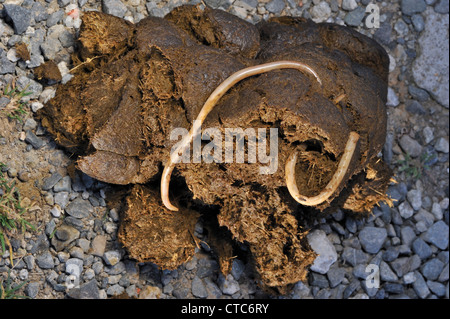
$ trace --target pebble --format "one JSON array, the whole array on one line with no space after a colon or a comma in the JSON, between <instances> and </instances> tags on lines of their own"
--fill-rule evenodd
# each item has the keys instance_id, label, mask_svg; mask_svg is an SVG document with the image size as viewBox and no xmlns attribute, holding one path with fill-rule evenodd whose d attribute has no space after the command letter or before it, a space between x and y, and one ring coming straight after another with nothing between
<instances>
[{"instance_id":1,"label":"pebble","mask_svg":"<svg viewBox=\"0 0 450 319\"><path fill-rule=\"evenodd\" d=\"M123 18L128 9L126 7L120 0L102 0L102 2L103 12L122 18Z\"/></svg>"},{"instance_id":2,"label":"pebble","mask_svg":"<svg viewBox=\"0 0 450 319\"><path fill-rule=\"evenodd\" d=\"M311 266L311 270L319 273L323 274L327 273L331 266L337 259L337 253L333 244L329 240L326 234L323 230L314 230L307 235L308 242L311 247L319 256L316 258Z\"/></svg>"},{"instance_id":3,"label":"pebble","mask_svg":"<svg viewBox=\"0 0 450 319\"><path fill-rule=\"evenodd\" d=\"M356 9L350 12L346 15L344 19L345 23L349 26L359 26L364 18L365 14L365 9L362 7L357 7Z\"/></svg>"},{"instance_id":4,"label":"pebble","mask_svg":"<svg viewBox=\"0 0 450 319\"><path fill-rule=\"evenodd\" d=\"M88 216L91 211L93 211L93 208L89 201L86 201L80 198L77 198L69 204L66 208L65 210L67 214L73 217L78 218L84 218Z\"/></svg>"},{"instance_id":5,"label":"pebble","mask_svg":"<svg viewBox=\"0 0 450 319\"><path fill-rule=\"evenodd\" d=\"M398 207L399 212L402 218L407 219L414 215L414 210L409 203L405 201L406 202L402 202Z\"/></svg>"},{"instance_id":6,"label":"pebble","mask_svg":"<svg viewBox=\"0 0 450 319\"><path fill-rule=\"evenodd\" d=\"M449 52L449 45L448 41L441 41L448 37L449 21L448 14L445 18L440 13L429 12L425 24L424 30L418 39L418 43L421 49L421 54L414 61L412 67L412 74L417 85L421 88L427 91L444 107L449 108L449 82L445 80L449 77L449 60L440 58L443 52ZM439 73L439 77L434 75Z\"/></svg>"},{"instance_id":7,"label":"pebble","mask_svg":"<svg viewBox=\"0 0 450 319\"><path fill-rule=\"evenodd\" d=\"M236 293L240 290L239 284L231 275L227 275L226 277L221 274L220 274L218 279L219 287L222 292L227 295L232 295Z\"/></svg>"},{"instance_id":8,"label":"pebble","mask_svg":"<svg viewBox=\"0 0 450 319\"><path fill-rule=\"evenodd\" d=\"M192 281L192 293L195 297L202 298L206 298L208 295L208 293L204 284L203 280L195 276L193 280Z\"/></svg>"},{"instance_id":9,"label":"pebble","mask_svg":"<svg viewBox=\"0 0 450 319\"><path fill-rule=\"evenodd\" d=\"M406 154L408 154L413 158L415 158L419 156L422 152L422 147L419 142L412 138L408 135L403 135L399 140L399 144L400 146Z\"/></svg>"},{"instance_id":10,"label":"pebble","mask_svg":"<svg viewBox=\"0 0 450 319\"><path fill-rule=\"evenodd\" d=\"M447 140L443 137L440 137L436 142L434 146L437 151L440 152L448 154L449 152L449 141Z\"/></svg>"},{"instance_id":11,"label":"pebble","mask_svg":"<svg viewBox=\"0 0 450 319\"><path fill-rule=\"evenodd\" d=\"M417 211L422 207L422 193L420 190L412 189L409 192L408 190L407 197L408 201L411 205L412 208Z\"/></svg>"},{"instance_id":12,"label":"pebble","mask_svg":"<svg viewBox=\"0 0 450 319\"><path fill-rule=\"evenodd\" d=\"M374 254L378 253L387 237L387 232L385 228L381 228L367 226L361 230L359 234L359 239L364 250L369 253Z\"/></svg>"},{"instance_id":13,"label":"pebble","mask_svg":"<svg viewBox=\"0 0 450 319\"><path fill-rule=\"evenodd\" d=\"M40 290L40 283L38 282L29 282L25 288L25 295L33 299L36 298Z\"/></svg>"},{"instance_id":14,"label":"pebble","mask_svg":"<svg viewBox=\"0 0 450 319\"><path fill-rule=\"evenodd\" d=\"M440 249L443 250L447 249L448 245L449 237L449 227L442 221L438 221L432 225L424 234L423 238L425 241L434 245Z\"/></svg>"},{"instance_id":15,"label":"pebble","mask_svg":"<svg viewBox=\"0 0 450 319\"><path fill-rule=\"evenodd\" d=\"M401 9L403 14L410 16L416 13L420 13L426 10L426 4L424 0L402 0L401 3Z\"/></svg>"},{"instance_id":16,"label":"pebble","mask_svg":"<svg viewBox=\"0 0 450 319\"><path fill-rule=\"evenodd\" d=\"M421 268L421 271L424 277L429 280L437 280L442 271L444 267L444 263L438 259L437 258L433 258L425 263Z\"/></svg>"},{"instance_id":17,"label":"pebble","mask_svg":"<svg viewBox=\"0 0 450 319\"><path fill-rule=\"evenodd\" d=\"M397 107L400 103L399 99L397 95L394 90L390 87L388 89L387 101L386 105L389 106L393 107Z\"/></svg>"},{"instance_id":18,"label":"pebble","mask_svg":"<svg viewBox=\"0 0 450 319\"><path fill-rule=\"evenodd\" d=\"M12 4L4 4L4 11L6 15L13 23L14 29L15 34L23 34L31 24L32 15L30 10L24 7L18 5Z\"/></svg>"},{"instance_id":19,"label":"pebble","mask_svg":"<svg viewBox=\"0 0 450 319\"><path fill-rule=\"evenodd\" d=\"M311 17L313 21L317 23L322 22L323 22L328 19L328 18L331 14L331 9L329 4L325 1L322 1L318 4L313 6L311 10Z\"/></svg>"},{"instance_id":20,"label":"pebble","mask_svg":"<svg viewBox=\"0 0 450 319\"><path fill-rule=\"evenodd\" d=\"M356 9L358 6L356 0L343 0L342 3L342 9L347 11L351 11Z\"/></svg>"},{"instance_id":21,"label":"pebble","mask_svg":"<svg viewBox=\"0 0 450 319\"><path fill-rule=\"evenodd\" d=\"M412 244L412 249L416 255L417 254L422 260L425 260L432 256L432 250L430 246L421 238L420 237L416 239L415 239Z\"/></svg>"},{"instance_id":22,"label":"pebble","mask_svg":"<svg viewBox=\"0 0 450 319\"><path fill-rule=\"evenodd\" d=\"M110 266L114 266L114 265L118 264L121 259L121 255L119 251L108 251L103 254L103 258L106 264Z\"/></svg>"},{"instance_id":23,"label":"pebble","mask_svg":"<svg viewBox=\"0 0 450 319\"><path fill-rule=\"evenodd\" d=\"M53 258L50 252L48 251L46 251L36 257L36 262L40 269L50 269L54 268L54 263Z\"/></svg>"},{"instance_id":24,"label":"pebble","mask_svg":"<svg viewBox=\"0 0 450 319\"><path fill-rule=\"evenodd\" d=\"M416 271L415 274L416 279L413 284L413 288L416 293L419 297L419 298L424 299L430 294L430 291L426 282L420 272Z\"/></svg>"},{"instance_id":25,"label":"pebble","mask_svg":"<svg viewBox=\"0 0 450 319\"><path fill-rule=\"evenodd\" d=\"M268 11L277 15L280 14L285 7L285 3L284 0L273 0L268 3L265 6Z\"/></svg>"}]
</instances>

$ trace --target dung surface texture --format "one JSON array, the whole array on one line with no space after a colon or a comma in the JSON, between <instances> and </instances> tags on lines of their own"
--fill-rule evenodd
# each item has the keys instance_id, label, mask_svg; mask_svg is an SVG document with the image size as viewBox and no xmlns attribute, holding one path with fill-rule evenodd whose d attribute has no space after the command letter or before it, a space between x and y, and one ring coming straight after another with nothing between
<instances>
[{"instance_id":1,"label":"dung surface texture","mask_svg":"<svg viewBox=\"0 0 450 319\"><path fill-rule=\"evenodd\" d=\"M77 50L73 57L73 80L58 87L55 97L38 112L43 124L59 144L77 156L77 168L100 181L129 187L122 215L119 239L135 260L155 263L164 269L174 269L192 256L198 241L194 236L195 223L202 217L210 230L210 246L216 254L223 272L229 272L234 249L245 246L245 255L251 260L262 287L283 293L292 284L304 279L316 255L306 242L306 219L332 212L338 208L363 216L381 201L390 201L385 194L391 175L388 167L377 157L385 143L387 84L389 59L384 49L373 40L345 27L326 23L317 24L302 18L279 17L254 25L223 11L182 5L163 18L147 17L135 25L123 19L98 12L84 12ZM259 174L260 165L246 162L181 163L176 166L170 186L171 198L181 210L173 213L164 207L160 198L159 182L162 170L177 140L171 139L171 132L178 128L189 129L209 96L226 78L243 68L281 60L297 61L307 64L316 71L322 81L322 86L309 74L291 69L276 70L248 78L234 85L219 101L203 125L203 129L216 128L223 133L229 128L277 129L277 163L273 174ZM304 207L293 199L286 188L285 164L290 153L296 148L299 152L295 177L300 193L310 197L320 193L331 179L342 156L350 131L360 135L356 149L344 178L329 199L314 207Z\"/></svg>"}]
</instances>

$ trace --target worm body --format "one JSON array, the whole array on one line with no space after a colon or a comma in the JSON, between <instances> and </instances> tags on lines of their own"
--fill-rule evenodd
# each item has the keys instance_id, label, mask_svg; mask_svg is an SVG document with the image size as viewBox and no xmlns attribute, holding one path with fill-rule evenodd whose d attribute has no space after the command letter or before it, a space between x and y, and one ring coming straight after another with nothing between
<instances>
[{"instance_id":1,"label":"worm body","mask_svg":"<svg viewBox=\"0 0 450 319\"><path fill-rule=\"evenodd\" d=\"M298 189L295 178L295 170L298 153L297 151L293 151L286 162L285 169L286 184L290 194L296 201L303 205L310 206L314 206L325 202L336 190L343 179L347 171L357 144L359 138L359 134L355 132L351 132L348 139L342 156L337 169L332 178L325 188L317 195L313 197L308 197L301 195Z\"/></svg>"},{"instance_id":2,"label":"worm body","mask_svg":"<svg viewBox=\"0 0 450 319\"><path fill-rule=\"evenodd\" d=\"M317 73L309 66L301 62L289 61L278 61L245 68L234 73L225 80L214 90L205 103L200 111L194 124L189 132L189 134L185 136L179 146L171 155L163 171L161 179L161 198L163 203L169 210L178 211L178 208L171 204L169 197L169 187L171 174L175 166L175 159L186 150L196 135L200 134L201 125L222 96L233 86L237 83L246 78L278 69L296 69L300 71L306 72L314 76L320 85L322 83Z\"/></svg>"}]
</instances>

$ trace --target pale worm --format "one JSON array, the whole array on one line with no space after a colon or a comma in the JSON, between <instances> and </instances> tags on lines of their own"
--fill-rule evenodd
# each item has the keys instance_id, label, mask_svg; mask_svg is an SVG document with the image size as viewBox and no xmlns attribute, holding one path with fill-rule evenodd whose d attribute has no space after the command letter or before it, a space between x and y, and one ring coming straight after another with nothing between
<instances>
[{"instance_id":1,"label":"pale worm","mask_svg":"<svg viewBox=\"0 0 450 319\"><path fill-rule=\"evenodd\" d=\"M342 181L347 171L357 144L359 138L359 134L355 132L350 132L348 140L336 171L327 186L317 195L313 197L308 197L301 195L298 189L295 178L295 169L297 161L298 151L293 151L286 162L285 167L285 172L286 184L290 194L297 202L303 205L310 206L318 205L326 201L336 190Z\"/></svg>"},{"instance_id":2,"label":"pale worm","mask_svg":"<svg viewBox=\"0 0 450 319\"><path fill-rule=\"evenodd\" d=\"M175 166L175 162L179 155L183 153L190 144L195 136L200 133L201 125L221 97L234 85L240 81L251 76L260 74L279 69L295 69L309 73L314 76L320 85L322 83L317 73L309 66L301 62L289 61L277 61L254 66L248 67L238 71L231 75L216 88L209 97L203 106L194 124L188 134L183 139L176 150L171 155L163 171L161 179L161 198L164 204L169 210L178 211L178 208L171 204L169 197L169 186L171 174Z\"/></svg>"}]
</instances>

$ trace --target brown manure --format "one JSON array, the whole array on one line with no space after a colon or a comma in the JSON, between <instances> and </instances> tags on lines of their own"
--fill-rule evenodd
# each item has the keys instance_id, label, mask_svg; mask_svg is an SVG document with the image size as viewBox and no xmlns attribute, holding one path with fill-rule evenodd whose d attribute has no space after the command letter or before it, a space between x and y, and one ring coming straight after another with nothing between
<instances>
[{"instance_id":1,"label":"brown manure","mask_svg":"<svg viewBox=\"0 0 450 319\"><path fill-rule=\"evenodd\" d=\"M363 217L382 201L390 202L386 192L392 173L378 156L386 138L386 102L389 58L383 48L373 40L349 28L327 23L317 24L307 19L290 17L272 18L254 25L223 11L195 6L180 6L163 18L147 17L136 24L99 12L84 12L77 49L73 56L72 80L58 87L55 96L38 113L43 125L59 144L75 155L78 169L100 181L129 187L118 237L133 258L140 262L152 262L164 269L174 269L191 258L200 240L194 236L195 224L200 217L208 221L209 236L203 238L216 254L223 272L229 272L237 244L247 245L246 256L253 266L262 287L284 293L291 284L304 279L316 255L306 241L310 216L322 216L339 208ZM211 146L205 136L206 129L214 129L214 145L221 146L224 154L236 147L240 138L245 142L244 160L225 161L223 154L211 161L195 161L188 152L188 162L177 163L173 150L190 151L203 132L200 147ZM276 157L271 157L272 162L250 161L256 157L252 132L266 132L266 144L261 147L267 158L270 146L276 145ZM227 144L224 137L230 128L246 130L244 135ZM190 133L183 142L172 134L178 130Z\"/></svg>"}]
</instances>

